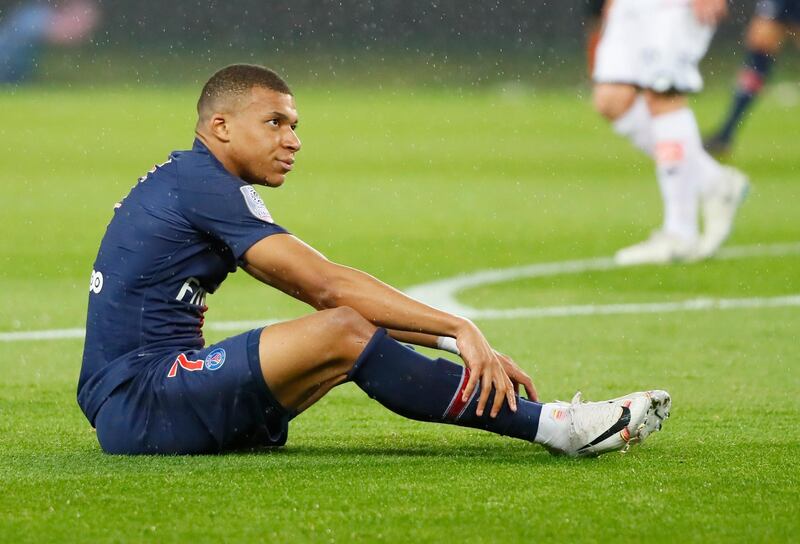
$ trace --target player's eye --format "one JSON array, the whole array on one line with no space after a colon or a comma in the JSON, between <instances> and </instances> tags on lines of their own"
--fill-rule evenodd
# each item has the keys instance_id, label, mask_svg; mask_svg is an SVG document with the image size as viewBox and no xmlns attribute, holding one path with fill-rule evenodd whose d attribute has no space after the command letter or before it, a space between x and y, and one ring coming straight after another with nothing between
<instances>
[{"instance_id":1,"label":"player's eye","mask_svg":"<svg viewBox=\"0 0 800 544\"><path fill-rule=\"evenodd\" d=\"M268 124L274 127L278 127L279 125L279 120L277 119L271 119L267 121L267 125Z\"/></svg>"},{"instance_id":2,"label":"player's eye","mask_svg":"<svg viewBox=\"0 0 800 544\"><path fill-rule=\"evenodd\" d=\"M298 125L297 124L293 124L292 126L291 124L291 129L294 131L296 131Z\"/></svg>"}]
</instances>

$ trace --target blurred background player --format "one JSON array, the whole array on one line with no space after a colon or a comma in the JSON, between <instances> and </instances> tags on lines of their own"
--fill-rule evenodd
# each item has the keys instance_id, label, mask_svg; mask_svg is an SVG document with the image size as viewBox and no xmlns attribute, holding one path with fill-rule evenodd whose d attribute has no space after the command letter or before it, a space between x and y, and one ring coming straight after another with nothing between
<instances>
[{"instance_id":1,"label":"blurred background player","mask_svg":"<svg viewBox=\"0 0 800 544\"><path fill-rule=\"evenodd\" d=\"M747 58L739 74L731 105L727 116L716 132L705 141L705 147L711 154L724 155L729 152L736 132L743 117L761 91L768 77L775 59L780 50L787 35L798 39L798 31L800 27L800 0L760 0L756 6L755 13L747 28L746 35Z\"/></svg>"},{"instance_id":2,"label":"blurred background player","mask_svg":"<svg viewBox=\"0 0 800 544\"><path fill-rule=\"evenodd\" d=\"M717 22L727 13L725 0L616 0L607 4L603 31L598 48L593 75L595 86L594 100L596 109L611 122L616 132L630 139L633 144L654 159L664 205L664 224L645 241L618 251L615 258L622 265L698 260L713 255L729 235L738 206L746 194L749 182L741 172L719 164L704 150L695 117L688 105L686 94L700 91L703 85L697 65L706 52ZM701 204L704 224L702 236L697 226Z\"/></svg>"},{"instance_id":3,"label":"blurred background player","mask_svg":"<svg viewBox=\"0 0 800 544\"><path fill-rule=\"evenodd\" d=\"M587 63L590 76L593 71L596 52L602 32L603 14L606 0L584 0L586 35Z\"/></svg>"},{"instance_id":4,"label":"blurred background player","mask_svg":"<svg viewBox=\"0 0 800 544\"><path fill-rule=\"evenodd\" d=\"M16 83L29 79L36 67L39 56L45 45L60 46L77 44L87 39L99 20L99 12L94 4L86 0L66 1L56 6L41 2L26 2L19 6L0 22L0 83Z\"/></svg>"}]
</instances>

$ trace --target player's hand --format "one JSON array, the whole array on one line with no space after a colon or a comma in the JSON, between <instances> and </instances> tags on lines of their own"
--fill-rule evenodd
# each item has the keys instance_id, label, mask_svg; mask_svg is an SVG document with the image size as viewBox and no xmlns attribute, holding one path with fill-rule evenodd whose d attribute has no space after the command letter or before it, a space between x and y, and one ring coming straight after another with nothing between
<instances>
[{"instance_id":1,"label":"player's hand","mask_svg":"<svg viewBox=\"0 0 800 544\"><path fill-rule=\"evenodd\" d=\"M457 345L465 364L470 371L470 377L462 396L462 402L468 401L477 386L480 385L480 393L476 413L479 417L483 415L492 389L495 391L490 414L492 418L496 417L503 405L507 401L510 409L516 412L517 406L514 385L505 370L504 365L497 353L492 349L479 329L469 321L465 321L464 327L456 334Z\"/></svg>"},{"instance_id":2,"label":"player's hand","mask_svg":"<svg viewBox=\"0 0 800 544\"><path fill-rule=\"evenodd\" d=\"M520 384L524 388L527 398L532 401L538 402L538 394L530 376L526 373L508 356L499 352L495 351L496 355L500 360L506 373L509 377L513 386L515 395L519 393Z\"/></svg>"},{"instance_id":3,"label":"player's hand","mask_svg":"<svg viewBox=\"0 0 800 544\"><path fill-rule=\"evenodd\" d=\"M727 0L693 0L693 5L695 16L702 24L711 25L715 25L725 17L728 13Z\"/></svg>"}]
</instances>

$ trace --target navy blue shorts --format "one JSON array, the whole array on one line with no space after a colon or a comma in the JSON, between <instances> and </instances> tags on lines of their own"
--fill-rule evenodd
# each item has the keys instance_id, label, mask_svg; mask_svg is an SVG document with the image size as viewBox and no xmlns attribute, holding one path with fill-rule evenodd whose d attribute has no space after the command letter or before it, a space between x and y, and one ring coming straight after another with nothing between
<instances>
[{"instance_id":1,"label":"navy blue shorts","mask_svg":"<svg viewBox=\"0 0 800 544\"><path fill-rule=\"evenodd\" d=\"M265 382L260 367L258 347L261 329L256 329L196 351L177 352L154 360L143 372L113 391L98 412L95 423L99 442L104 452L116 454L194 454L217 453L231 450L281 446L286 442L290 415L275 399Z\"/></svg>"},{"instance_id":2,"label":"navy blue shorts","mask_svg":"<svg viewBox=\"0 0 800 544\"><path fill-rule=\"evenodd\" d=\"M759 0L756 6L755 12L757 16L776 21L788 25L800 25L800 0Z\"/></svg>"}]
</instances>

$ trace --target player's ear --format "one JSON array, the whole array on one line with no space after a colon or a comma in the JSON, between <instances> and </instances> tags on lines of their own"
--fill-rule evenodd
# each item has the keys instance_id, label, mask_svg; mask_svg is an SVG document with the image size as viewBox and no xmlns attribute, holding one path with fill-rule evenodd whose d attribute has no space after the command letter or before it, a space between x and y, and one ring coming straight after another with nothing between
<instances>
[{"instance_id":1,"label":"player's ear","mask_svg":"<svg viewBox=\"0 0 800 544\"><path fill-rule=\"evenodd\" d=\"M230 141L230 126L228 120L224 114L218 113L214 113L210 118L208 122L208 126L212 135L221 141L226 143Z\"/></svg>"}]
</instances>

